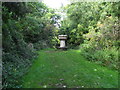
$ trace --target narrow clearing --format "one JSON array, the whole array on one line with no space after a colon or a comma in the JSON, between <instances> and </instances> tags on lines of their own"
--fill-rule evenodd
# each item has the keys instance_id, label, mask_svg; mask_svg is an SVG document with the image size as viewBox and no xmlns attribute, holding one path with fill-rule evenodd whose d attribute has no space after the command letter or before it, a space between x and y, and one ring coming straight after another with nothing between
<instances>
[{"instance_id":1,"label":"narrow clearing","mask_svg":"<svg viewBox=\"0 0 120 90\"><path fill-rule=\"evenodd\" d=\"M118 87L118 73L117 71L113 71L111 70L96 64L92 62L87 61L84 57L81 56L79 51L77 50L59 51L52 50L46 51L48 50L44 50L39 52L39 56L38 58L32 66L29 71L23 78L23 87L28 88L114 88Z\"/></svg>"}]
</instances>

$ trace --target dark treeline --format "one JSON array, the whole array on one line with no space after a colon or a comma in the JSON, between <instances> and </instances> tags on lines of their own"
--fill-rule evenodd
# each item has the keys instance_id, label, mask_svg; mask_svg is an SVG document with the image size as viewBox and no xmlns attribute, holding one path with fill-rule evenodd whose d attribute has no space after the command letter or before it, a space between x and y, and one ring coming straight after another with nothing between
<instances>
[{"instance_id":1,"label":"dark treeline","mask_svg":"<svg viewBox=\"0 0 120 90\"><path fill-rule=\"evenodd\" d=\"M42 3L36 3L38 2L32 3L27 3L11 2L7 2L2 4L2 15L3 25L2 29L3 45L3 86L4 88L9 87L15 88L16 86L18 87L22 87L17 85L18 84L21 82L17 80L19 80L28 70L27 70L33 62L33 60L37 55L35 51L38 50L49 47L52 47L54 43L51 42L54 37L53 29L54 30L56 29L55 25L57 22L55 21L61 17L55 13L54 10L51 9Z\"/></svg>"}]
</instances>

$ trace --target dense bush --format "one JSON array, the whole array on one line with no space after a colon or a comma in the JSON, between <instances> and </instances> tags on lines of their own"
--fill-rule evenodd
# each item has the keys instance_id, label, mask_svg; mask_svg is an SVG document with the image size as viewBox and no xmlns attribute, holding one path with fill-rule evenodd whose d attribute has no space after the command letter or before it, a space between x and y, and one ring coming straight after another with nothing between
<instances>
[{"instance_id":1,"label":"dense bush","mask_svg":"<svg viewBox=\"0 0 120 90\"><path fill-rule=\"evenodd\" d=\"M96 28L92 29L89 30L89 33L85 34L84 35L85 39L86 37L86 41L80 46L82 49L83 55L90 60L103 65L111 68L118 69L118 63L119 63L118 59L119 43L119 39L118 35L119 31L119 22L118 24L119 20L115 17L110 16L112 17L108 17L103 21L102 19L102 23L99 22L98 26ZM96 33L95 30L98 29L98 30Z\"/></svg>"},{"instance_id":2,"label":"dense bush","mask_svg":"<svg viewBox=\"0 0 120 90\"><path fill-rule=\"evenodd\" d=\"M3 53L2 57L3 56L2 60L3 62L3 78L2 76L3 82L3 87L5 88L8 87L6 88L14 87L15 89L16 85L20 84L20 80L19 82L21 76L25 73L30 65L31 65L32 61L32 60L36 55L31 48L29 48L27 44L24 40L22 34L20 33L21 27L17 26L19 25L19 21L13 20L11 19L13 18L9 19L7 23L4 23L3 21L3 30L2 28L3 32L2 31L3 39L2 37L3 41Z\"/></svg>"},{"instance_id":3,"label":"dense bush","mask_svg":"<svg viewBox=\"0 0 120 90\"><path fill-rule=\"evenodd\" d=\"M2 76L3 80L3 87L6 88L20 88L21 87L20 83L21 85L21 81L20 81L22 76L26 73L27 70L28 72L28 69L32 63L33 62L31 57L31 59L24 59L26 58L19 55L20 54L12 53L14 54L10 53L6 53L4 54L3 55L3 61L4 59L3 64L3 78ZM31 55L30 53L29 55ZM8 61L5 61L6 60Z\"/></svg>"},{"instance_id":4,"label":"dense bush","mask_svg":"<svg viewBox=\"0 0 120 90\"><path fill-rule=\"evenodd\" d=\"M75 48L79 45L83 55L90 60L109 67L113 68L118 69L118 52L119 48L118 48L120 43L119 40L119 34L120 30L119 29L120 27L118 18L119 12L118 7L119 3L117 2L99 2L101 3L96 2L92 3L82 2L74 2L76 3L72 3L65 7L63 8L66 10L64 10L67 16L68 17L64 17L63 21L61 21L60 34L67 34L68 36L68 41L67 39L68 47L71 48Z\"/></svg>"},{"instance_id":5,"label":"dense bush","mask_svg":"<svg viewBox=\"0 0 120 90\"><path fill-rule=\"evenodd\" d=\"M22 87L21 84L21 78L26 72L27 74L28 69L32 64L34 60L37 56L36 50L44 49L45 48L52 47L53 43L51 42L53 38L53 31L51 31L55 29L56 18L57 20L59 17L59 15L55 14L55 12L51 9L47 8L43 3L24 3L16 2L18 3L12 2L10 3L9 2L3 3L2 9L3 8L2 18L3 16L3 25L2 29L3 43L3 79L3 88L18 88Z\"/></svg>"},{"instance_id":6,"label":"dense bush","mask_svg":"<svg viewBox=\"0 0 120 90\"><path fill-rule=\"evenodd\" d=\"M97 63L98 64L108 67L112 69L119 69L118 62L119 64L118 57L118 49L116 47L106 48L99 50L96 49L96 51L93 46L93 48L91 47L87 48L83 47L81 47L82 55L85 57L89 60Z\"/></svg>"}]
</instances>

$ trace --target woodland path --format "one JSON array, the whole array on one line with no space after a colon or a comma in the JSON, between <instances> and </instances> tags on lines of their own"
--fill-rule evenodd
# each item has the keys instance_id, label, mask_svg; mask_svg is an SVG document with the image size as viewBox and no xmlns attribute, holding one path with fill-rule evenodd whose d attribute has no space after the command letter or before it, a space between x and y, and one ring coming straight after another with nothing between
<instances>
[{"instance_id":1,"label":"woodland path","mask_svg":"<svg viewBox=\"0 0 120 90\"><path fill-rule=\"evenodd\" d=\"M116 71L111 70L105 67L103 67L92 62L87 61L85 58L80 55L81 52L77 50L60 51L52 50L43 50L39 52L39 56L38 58L34 63L27 74L23 77L23 87L26 88L117 88L118 84L118 72Z\"/></svg>"}]
</instances>

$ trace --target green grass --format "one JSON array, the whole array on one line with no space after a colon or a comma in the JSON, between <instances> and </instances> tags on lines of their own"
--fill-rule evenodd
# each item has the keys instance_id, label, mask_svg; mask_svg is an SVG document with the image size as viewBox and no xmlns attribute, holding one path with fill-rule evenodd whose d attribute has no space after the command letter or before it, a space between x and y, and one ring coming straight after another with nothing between
<instances>
[{"instance_id":1,"label":"green grass","mask_svg":"<svg viewBox=\"0 0 120 90\"><path fill-rule=\"evenodd\" d=\"M39 52L39 56L37 60L34 63L27 74L23 77L23 87L26 88L66 88L64 87L71 88L117 88L118 86L118 72L116 71L111 70L105 67L103 67L92 62L87 61L87 60L79 54L82 53L77 50L60 51L50 50L43 50Z\"/></svg>"}]
</instances>

